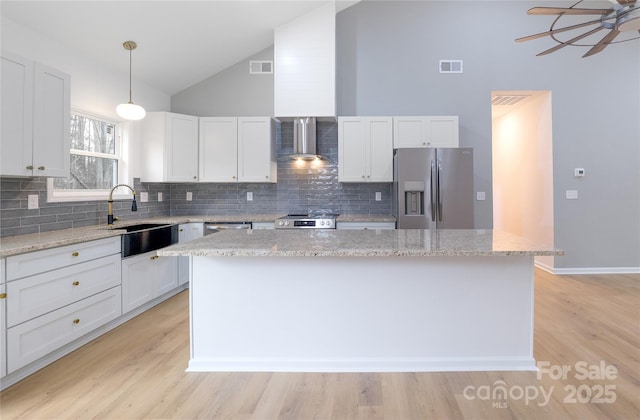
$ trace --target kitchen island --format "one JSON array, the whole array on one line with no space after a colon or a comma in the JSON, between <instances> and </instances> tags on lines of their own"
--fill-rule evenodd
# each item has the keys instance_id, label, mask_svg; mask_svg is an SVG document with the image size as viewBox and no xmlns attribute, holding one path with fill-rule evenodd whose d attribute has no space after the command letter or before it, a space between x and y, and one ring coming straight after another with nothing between
<instances>
[{"instance_id":1,"label":"kitchen island","mask_svg":"<svg viewBox=\"0 0 640 420\"><path fill-rule=\"evenodd\" d=\"M347 372L493 370L536 370L533 352L533 259L535 255L562 255L562 251L505 233L488 230L352 230L295 230L226 231L157 251L164 256L189 255L191 262L190 296L191 350L188 371L260 371Z\"/></svg>"}]
</instances>

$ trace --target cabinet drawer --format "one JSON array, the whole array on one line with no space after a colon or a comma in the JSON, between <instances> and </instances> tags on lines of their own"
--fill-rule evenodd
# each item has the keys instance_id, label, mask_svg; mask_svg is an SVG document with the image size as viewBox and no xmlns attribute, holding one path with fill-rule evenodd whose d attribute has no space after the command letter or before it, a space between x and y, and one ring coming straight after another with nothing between
<instances>
[{"instance_id":1,"label":"cabinet drawer","mask_svg":"<svg viewBox=\"0 0 640 420\"><path fill-rule=\"evenodd\" d=\"M109 255L120 253L121 245L121 238L118 236L109 238L39 251L8 257L6 263L7 277L7 281L10 281L67 266L88 261Z\"/></svg>"},{"instance_id":2,"label":"cabinet drawer","mask_svg":"<svg viewBox=\"0 0 640 420\"><path fill-rule=\"evenodd\" d=\"M75 302L121 284L120 276L121 268L121 258L119 253L110 256L32 276L7 283L7 326L12 327L26 321Z\"/></svg>"},{"instance_id":3,"label":"cabinet drawer","mask_svg":"<svg viewBox=\"0 0 640 420\"><path fill-rule=\"evenodd\" d=\"M121 315L121 287L118 286L73 304L8 329L7 334L8 373L11 373L111 321L115 319Z\"/></svg>"}]
</instances>

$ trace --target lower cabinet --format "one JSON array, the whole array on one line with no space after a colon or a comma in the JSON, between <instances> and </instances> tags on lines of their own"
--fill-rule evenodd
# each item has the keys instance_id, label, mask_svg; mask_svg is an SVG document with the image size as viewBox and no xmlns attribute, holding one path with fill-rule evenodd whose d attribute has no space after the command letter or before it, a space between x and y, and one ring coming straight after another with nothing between
<instances>
[{"instance_id":1,"label":"lower cabinet","mask_svg":"<svg viewBox=\"0 0 640 420\"><path fill-rule=\"evenodd\" d=\"M204 224L200 222L192 222L179 225L179 243L183 243L202 237L204 233ZM178 257L178 285L182 285L188 283L190 275L190 266L189 261L190 257L185 256Z\"/></svg>"},{"instance_id":2,"label":"lower cabinet","mask_svg":"<svg viewBox=\"0 0 640 420\"><path fill-rule=\"evenodd\" d=\"M4 377L7 373L6 331L6 297L5 272L5 260L0 258L0 378Z\"/></svg>"},{"instance_id":3,"label":"lower cabinet","mask_svg":"<svg viewBox=\"0 0 640 420\"><path fill-rule=\"evenodd\" d=\"M7 338L8 374L40 358L70 342L117 318L121 315L121 290L120 285L100 293L18 325L7 330Z\"/></svg>"},{"instance_id":4,"label":"lower cabinet","mask_svg":"<svg viewBox=\"0 0 640 420\"><path fill-rule=\"evenodd\" d=\"M157 256L155 251L127 258L122 260L122 305L123 313L126 313L177 287L178 285L178 268L177 257L161 257Z\"/></svg>"}]
</instances>

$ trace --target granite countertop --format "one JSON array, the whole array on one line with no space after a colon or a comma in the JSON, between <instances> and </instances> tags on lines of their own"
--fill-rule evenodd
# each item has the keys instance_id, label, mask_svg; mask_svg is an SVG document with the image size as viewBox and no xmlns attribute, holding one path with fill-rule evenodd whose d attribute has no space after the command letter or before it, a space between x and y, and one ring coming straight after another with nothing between
<instances>
[{"instance_id":1,"label":"granite countertop","mask_svg":"<svg viewBox=\"0 0 640 420\"><path fill-rule=\"evenodd\" d=\"M210 215L186 216L171 216L141 219L129 219L117 221L112 225L99 225L31 234L0 238L0 258L41 250L122 235L125 231L121 228L130 225L142 223L155 223L178 224L192 222L241 222L245 221L256 222L273 222L277 219L286 215L282 213L278 214L266 213L260 214ZM392 216L352 215L338 216L338 221L358 221L362 222L395 221Z\"/></svg>"},{"instance_id":2,"label":"granite countertop","mask_svg":"<svg viewBox=\"0 0 640 420\"><path fill-rule=\"evenodd\" d=\"M312 230L298 229L300 230L271 230L225 231L188 242L171 246L158 251L158 255L167 256L318 256L344 257L373 256L491 256L536 255L557 256L565 254L549 245L538 244L526 239L503 232L482 229L454 230Z\"/></svg>"}]
</instances>

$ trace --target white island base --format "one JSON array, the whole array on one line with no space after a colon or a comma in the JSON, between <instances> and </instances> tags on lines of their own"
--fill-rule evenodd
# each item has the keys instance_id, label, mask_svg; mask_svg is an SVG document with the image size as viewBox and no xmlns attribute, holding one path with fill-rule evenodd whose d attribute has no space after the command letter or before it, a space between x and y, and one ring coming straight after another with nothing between
<instances>
[{"instance_id":1,"label":"white island base","mask_svg":"<svg viewBox=\"0 0 640 420\"><path fill-rule=\"evenodd\" d=\"M190 294L191 352L188 371L367 372L537 370L533 354L533 255L512 255L508 256L364 257L288 257L192 256L192 274Z\"/></svg>"}]
</instances>

